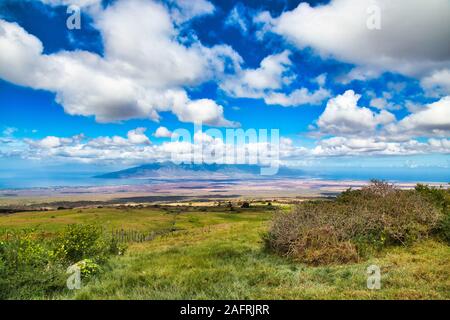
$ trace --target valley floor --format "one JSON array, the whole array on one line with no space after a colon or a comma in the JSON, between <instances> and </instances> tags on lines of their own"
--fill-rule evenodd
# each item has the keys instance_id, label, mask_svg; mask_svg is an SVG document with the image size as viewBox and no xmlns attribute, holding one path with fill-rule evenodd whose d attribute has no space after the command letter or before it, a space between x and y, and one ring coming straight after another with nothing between
<instances>
[{"instance_id":1,"label":"valley floor","mask_svg":"<svg viewBox=\"0 0 450 320\"><path fill-rule=\"evenodd\" d=\"M100 275L83 284L81 290L71 291L67 290L55 296L38 298L69 299L450 299L450 250L448 245L431 240L423 242L408 248L395 248L384 251L375 258L357 264L316 267L306 266L265 251L261 236L267 229L272 215L277 214L277 210L269 210L267 206L230 210L226 208L207 207L154 208L96 208L24 213L0 216L0 228L6 229L26 227L48 232L49 236L69 223L98 223L112 230L121 229L143 231L156 230L175 225L177 231L166 234L153 240L140 243L131 243L125 255L113 257ZM366 283L367 279L366 268L373 263L381 268L381 290L369 290Z\"/></svg>"}]
</instances>

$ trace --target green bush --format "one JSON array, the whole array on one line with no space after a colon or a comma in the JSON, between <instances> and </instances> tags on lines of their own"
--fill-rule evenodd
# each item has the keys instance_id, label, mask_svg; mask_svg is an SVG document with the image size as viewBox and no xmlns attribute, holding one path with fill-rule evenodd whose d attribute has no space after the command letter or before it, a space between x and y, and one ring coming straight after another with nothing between
<instances>
[{"instance_id":1,"label":"green bush","mask_svg":"<svg viewBox=\"0 0 450 320\"><path fill-rule=\"evenodd\" d=\"M449 244L450 244L450 214L447 213L443 219L442 220L439 226L436 230L438 235L445 241Z\"/></svg>"},{"instance_id":2,"label":"green bush","mask_svg":"<svg viewBox=\"0 0 450 320\"><path fill-rule=\"evenodd\" d=\"M72 225L68 225L64 231L58 238L57 242L56 255L61 259L70 263L74 263L89 258L100 263L104 262L109 255L123 254L125 247L116 239L110 236L99 226L93 225L74 224Z\"/></svg>"},{"instance_id":3,"label":"green bush","mask_svg":"<svg viewBox=\"0 0 450 320\"><path fill-rule=\"evenodd\" d=\"M26 299L34 297L46 296L59 290L62 290L65 277L63 267L55 258L54 253L51 249L50 241L33 230L23 230L19 231L9 232L1 235L0 248L0 299L14 298L15 299Z\"/></svg>"},{"instance_id":4,"label":"green bush","mask_svg":"<svg viewBox=\"0 0 450 320\"><path fill-rule=\"evenodd\" d=\"M439 224L442 219L442 213L419 193L413 190L400 190L391 185L374 180L370 185L359 190L347 190L334 201L315 201L305 202L297 206L290 212L280 213L275 216L268 234L265 239L267 247L279 253L306 263L317 264L340 263L357 261L389 245L408 245L418 240L428 237Z\"/></svg>"},{"instance_id":5,"label":"green bush","mask_svg":"<svg viewBox=\"0 0 450 320\"><path fill-rule=\"evenodd\" d=\"M101 264L105 263L110 255L123 254L125 249L124 244L119 243L116 239L108 235L99 227L91 225L69 225L64 231L52 238L40 234L33 230L11 231L0 233L0 299L15 299L48 298L54 294L66 289L67 276L66 271L69 266L75 263L79 265L82 276L86 279L101 271Z\"/></svg>"},{"instance_id":6,"label":"green bush","mask_svg":"<svg viewBox=\"0 0 450 320\"><path fill-rule=\"evenodd\" d=\"M441 187L438 188L434 187L430 187L426 185L421 184L417 184L415 190L433 204L440 209L443 213L443 217L438 226L436 227L435 232L439 237L448 243L450 243L450 189Z\"/></svg>"},{"instance_id":7,"label":"green bush","mask_svg":"<svg viewBox=\"0 0 450 320\"><path fill-rule=\"evenodd\" d=\"M243 202L241 206L241 208L250 208L250 203L248 202Z\"/></svg>"},{"instance_id":8,"label":"green bush","mask_svg":"<svg viewBox=\"0 0 450 320\"><path fill-rule=\"evenodd\" d=\"M88 278L93 276L97 274L101 271L101 267L91 259L85 259L80 261L75 264L80 270L81 276L84 278Z\"/></svg>"}]
</instances>

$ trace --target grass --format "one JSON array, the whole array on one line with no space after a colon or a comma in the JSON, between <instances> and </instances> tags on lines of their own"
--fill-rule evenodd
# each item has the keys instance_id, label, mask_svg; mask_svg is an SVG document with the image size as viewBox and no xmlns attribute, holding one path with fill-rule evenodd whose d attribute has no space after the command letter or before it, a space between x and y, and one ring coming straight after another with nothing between
<instances>
[{"instance_id":1,"label":"grass","mask_svg":"<svg viewBox=\"0 0 450 320\"><path fill-rule=\"evenodd\" d=\"M426 240L407 248L397 247L386 249L372 259L356 264L315 267L307 266L267 252L263 249L262 234L268 230L269 222L277 212L262 206L231 212L224 208L213 208L203 209L196 207L124 209L108 208L25 213L0 216L0 229L32 227L42 231L55 232L64 228L67 223L97 223L110 228L134 229L144 231L168 227L173 221L175 211L179 211L176 220L177 231L148 242L130 244L125 256L116 256L110 260L103 273L83 285L82 289L77 291L65 291L46 298L63 299L450 299L450 250L448 245L434 240ZM381 290L368 290L366 286L366 267L372 263L381 267Z\"/></svg>"},{"instance_id":2,"label":"grass","mask_svg":"<svg viewBox=\"0 0 450 320\"><path fill-rule=\"evenodd\" d=\"M246 220L258 220L262 218L260 215L252 213L258 212L255 208L247 209L245 211L237 209L231 212L224 208L207 208L207 211L201 211L199 207L189 207L171 207L159 208L155 207L141 208L126 208L122 207L112 208L108 207L104 208L76 209L36 212L26 212L0 216L0 229L17 229L30 228L51 233L55 233L64 229L67 224L83 223L86 224L99 224L111 230L120 229L143 231L159 230L168 226L174 220L174 214L179 213L176 218L176 224L178 228L186 229L227 222L234 222Z\"/></svg>"}]
</instances>

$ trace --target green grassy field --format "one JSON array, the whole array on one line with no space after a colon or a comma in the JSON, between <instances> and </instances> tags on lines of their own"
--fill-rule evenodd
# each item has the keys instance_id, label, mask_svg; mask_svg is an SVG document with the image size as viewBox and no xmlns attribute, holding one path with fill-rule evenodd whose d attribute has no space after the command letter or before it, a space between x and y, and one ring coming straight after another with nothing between
<instances>
[{"instance_id":1,"label":"green grassy field","mask_svg":"<svg viewBox=\"0 0 450 320\"><path fill-rule=\"evenodd\" d=\"M372 259L355 264L315 267L303 265L265 251L263 246L262 235L267 230L272 216L278 212L261 206L230 211L226 208L211 208L187 207L126 209L108 208L83 209L22 213L0 216L0 229L33 228L50 234L62 230L69 223L89 223L100 224L109 230L118 229L146 231L166 229L175 223L176 231L143 243L130 243L126 255L112 257L101 274L85 283L81 290L71 291L67 290L47 298L64 299L450 299L450 250L448 245L432 240L418 243L411 247L396 247L385 250ZM366 286L366 267L373 263L381 267L381 290L369 290Z\"/></svg>"}]
</instances>

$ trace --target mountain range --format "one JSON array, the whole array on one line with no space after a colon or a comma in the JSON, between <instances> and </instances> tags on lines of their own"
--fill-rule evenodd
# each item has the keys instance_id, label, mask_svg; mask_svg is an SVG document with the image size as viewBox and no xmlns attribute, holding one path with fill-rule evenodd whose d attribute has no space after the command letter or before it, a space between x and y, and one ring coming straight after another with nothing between
<instances>
[{"instance_id":1,"label":"mountain range","mask_svg":"<svg viewBox=\"0 0 450 320\"><path fill-rule=\"evenodd\" d=\"M257 165L249 165L243 164L239 165L231 164L175 164L171 162L163 162L159 163L152 163L130 168L123 170L99 175L94 178L111 179L132 179L177 180L227 180L260 179L290 177L299 177L304 173L300 170L280 167L277 174L273 176L265 176L260 174L262 168Z\"/></svg>"}]
</instances>

